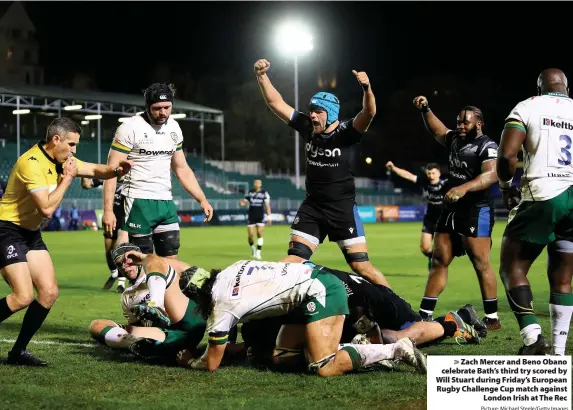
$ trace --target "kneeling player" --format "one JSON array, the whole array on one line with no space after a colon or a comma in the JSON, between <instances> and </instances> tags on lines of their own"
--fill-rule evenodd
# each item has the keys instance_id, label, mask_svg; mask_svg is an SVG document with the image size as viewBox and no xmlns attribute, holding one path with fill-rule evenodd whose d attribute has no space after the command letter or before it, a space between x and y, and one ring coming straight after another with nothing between
<instances>
[{"instance_id":1,"label":"kneeling player","mask_svg":"<svg viewBox=\"0 0 573 410\"><path fill-rule=\"evenodd\" d=\"M196 313L196 304L182 293L179 287L179 272L189 268L188 264L175 260L167 261L155 255L144 255L136 245L124 244L112 251L112 257L118 268L120 274L128 279L130 286L122 293L122 308L125 316L128 320L128 325L120 325L112 321L103 319L92 321L89 332L94 339L114 349L128 349L141 357L160 356L187 346L196 347L202 339L205 331L205 320ZM155 275L163 275L168 288L152 290ZM151 322L156 322L163 325L158 327L146 327Z\"/></svg>"},{"instance_id":2,"label":"kneeling player","mask_svg":"<svg viewBox=\"0 0 573 410\"><path fill-rule=\"evenodd\" d=\"M409 303L384 286L372 284L359 276L321 266L315 266L323 272L335 275L343 282L346 289L350 314L346 318L340 342L346 343L360 340L375 344L394 343L404 338L408 338L418 345L441 341L449 336L459 341L463 340L469 343L480 343L479 331L487 332L486 325L480 320L472 305L466 305L456 312L452 311L432 322L422 321L420 315L413 311ZM249 349L249 356L252 361L263 365L276 364L278 358L284 365L297 369L300 365L301 350L285 349L273 349L282 324L286 322L285 317L279 317L253 321L243 325L241 331L245 344ZM354 339L358 335L364 335L358 339ZM269 363L272 359L276 363ZM305 263L311 265L311 261Z\"/></svg>"},{"instance_id":3,"label":"kneeling player","mask_svg":"<svg viewBox=\"0 0 573 410\"><path fill-rule=\"evenodd\" d=\"M349 313L346 293L343 283L333 275L307 265L295 263L239 261L222 271L214 270L207 274L203 271L194 274L183 293L197 302L207 322L209 344L205 354L196 359L186 352L180 352L179 363L194 369L216 370L221 363L230 329L237 324L263 318L286 316L288 324L283 325L277 339L277 348L289 350L305 349L309 370L323 377L336 376L388 359L401 360L414 367L420 372L426 373L426 360L423 354L416 349L410 339L401 339L396 343L385 345L360 345L348 344L339 349L345 316Z\"/></svg>"}]
</instances>

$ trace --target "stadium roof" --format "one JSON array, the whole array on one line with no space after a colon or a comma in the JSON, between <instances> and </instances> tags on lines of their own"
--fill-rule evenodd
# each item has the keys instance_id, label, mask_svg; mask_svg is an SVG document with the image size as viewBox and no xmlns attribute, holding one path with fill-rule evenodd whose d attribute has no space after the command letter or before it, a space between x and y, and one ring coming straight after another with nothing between
<instances>
[{"instance_id":1,"label":"stadium roof","mask_svg":"<svg viewBox=\"0 0 573 410\"><path fill-rule=\"evenodd\" d=\"M128 116L144 110L144 102L143 95L138 95L78 90L52 86L18 85L0 85L0 106L6 106L17 107L21 109L32 108L51 110L60 109L68 105L82 104L83 108L76 111L103 114L124 115ZM185 101L174 99L174 112L180 113L184 112L188 115L187 119L196 121L221 122L224 111Z\"/></svg>"}]
</instances>

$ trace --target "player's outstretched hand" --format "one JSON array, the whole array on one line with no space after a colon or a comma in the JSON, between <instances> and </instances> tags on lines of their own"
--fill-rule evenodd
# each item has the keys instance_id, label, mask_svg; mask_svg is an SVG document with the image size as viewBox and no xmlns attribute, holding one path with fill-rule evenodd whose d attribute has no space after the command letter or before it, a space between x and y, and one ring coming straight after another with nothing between
<instances>
[{"instance_id":1,"label":"player's outstretched hand","mask_svg":"<svg viewBox=\"0 0 573 410\"><path fill-rule=\"evenodd\" d=\"M414 106L420 111L427 107L428 107L428 101L426 97L424 96L417 96L413 101Z\"/></svg>"},{"instance_id":2,"label":"player's outstretched hand","mask_svg":"<svg viewBox=\"0 0 573 410\"><path fill-rule=\"evenodd\" d=\"M388 161L385 166L386 166L387 169L392 170L393 170L395 165L394 165L392 161Z\"/></svg>"},{"instance_id":3,"label":"player's outstretched hand","mask_svg":"<svg viewBox=\"0 0 573 410\"><path fill-rule=\"evenodd\" d=\"M257 76L261 76L265 74L269 71L270 67L270 62L269 62L265 59L259 59L254 65L254 69L255 73Z\"/></svg>"}]
</instances>

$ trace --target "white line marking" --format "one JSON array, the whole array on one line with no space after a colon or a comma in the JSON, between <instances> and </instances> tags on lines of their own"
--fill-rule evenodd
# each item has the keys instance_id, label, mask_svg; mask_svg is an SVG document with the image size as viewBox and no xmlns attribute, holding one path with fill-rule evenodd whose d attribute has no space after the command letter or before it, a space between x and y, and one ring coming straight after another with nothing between
<instances>
[{"instance_id":1,"label":"white line marking","mask_svg":"<svg viewBox=\"0 0 573 410\"><path fill-rule=\"evenodd\" d=\"M29 343L35 344L50 345L66 345L70 346L87 347L94 347L98 346L97 344L93 343L79 343L65 342L61 342L42 340L33 340ZM13 343L17 340L15 339L0 339L0 343Z\"/></svg>"}]
</instances>

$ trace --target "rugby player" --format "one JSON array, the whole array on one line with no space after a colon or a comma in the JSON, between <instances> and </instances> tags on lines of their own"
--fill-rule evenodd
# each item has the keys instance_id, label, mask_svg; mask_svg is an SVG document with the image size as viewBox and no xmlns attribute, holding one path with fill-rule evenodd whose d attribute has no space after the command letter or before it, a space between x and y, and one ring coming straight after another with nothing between
<instances>
[{"instance_id":1,"label":"rugby player","mask_svg":"<svg viewBox=\"0 0 573 410\"><path fill-rule=\"evenodd\" d=\"M183 295L179 287L179 274L191 267L181 261L165 259L154 255L142 255L140 248L132 244L125 243L112 250L112 259L117 265L121 275L129 280L129 285L121 297L122 310L128 325L121 325L111 320L99 319L91 322L89 332L92 338L113 349L127 349L138 356L146 358L153 357L175 356L177 350L186 347L195 348L202 339L205 331L205 320L197 313L196 304ZM155 311L151 313L151 295L147 283L155 275L162 275L166 277L167 285L162 305L155 305ZM151 327L158 317L163 318L162 327ZM133 264L132 259L137 259L138 264Z\"/></svg>"},{"instance_id":2,"label":"rugby player","mask_svg":"<svg viewBox=\"0 0 573 410\"><path fill-rule=\"evenodd\" d=\"M122 190L124 205L124 219L119 227L128 232L130 242L140 247L145 255L155 252L158 256L176 259L180 245L180 236L177 207L172 198L171 170L185 189L199 203L205 214L205 222L211 221L213 211L185 157L183 150L183 136L180 126L171 116L174 97L173 85L154 83L144 91L146 111L141 115L137 115L122 123L118 128L108 156L108 164L113 167L118 161L128 158L138 165L125 178ZM117 220L113 212L114 194L116 187L116 179L104 182L104 214L102 220L105 232L110 236L117 225ZM160 276L148 285L156 289L151 289L152 293L160 293L165 291L166 283Z\"/></svg>"},{"instance_id":3,"label":"rugby player","mask_svg":"<svg viewBox=\"0 0 573 410\"><path fill-rule=\"evenodd\" d=\"M68 118L55 118L48 127L45 140L39 142L18 158L11 171L5 193L0 201L0 267L2 275L9 285L12 293L0 300L0 324L14 313L27 308L18 337L8 356L7 364L20 365L45 366L47 362L36 357L26 350L27 346L44 321L58 296L58 288L53 263L47 248L42 238L40 228L44 218L50 218L62 201L65 193L75 176L103 179L115 178L124 175L131 170L131 162L123 159L113 166L83 162L73 157L80 139L81 129L75 122ZM34 299L34 288L38 293Z\"/></svg>"},{"instance_id":4,"label":"rugby player","mask_svg":"<svg viewBox=\"0 0 573 410\"><path fill-rule=\"evenodd\" d=\"M114 197L113 210L114 215L119 222L115 227L110 235L105 229L103 233L104 239L104 244L106 260L110 274L102 289L108 290L112 287L116 279L118 280L118 285L116 289L117 293L122 293L125 289L125 277L118 277L118 270L111 256L111 250L115 248L119 244L128 242L128 235L126 231L119 229L120 224L123 219L123 198L121 194L123 183L123 178L118 180ZM103 181L98 179L88 178L81 178L81 188L88 189L96 188L103 185Z\"/></svg>"},{"instance_id":5,"label":"rugby player","mask_svg":"<svg viewBox=\"0 0 573 410\"><path fill-rule=\"evenodd\" d=\"M512 109L506 119L497 160L499 184L507 208L510 212L501 247L500 264L500 274L510 306L518 322L523 345L518 352L523 355L543 355L547 354L564 355L573 309L573 297L571 284L573 273L573 171L572 159L573 135L573 101L569 96L568 80L560 69L546 69L537 78L537 95L520 102ZM527 275L532 264L547 245L549 260L547 273L550 289L549 305L552 333L552 346L545 340L533 309L533 296ZM521 191L512 185L517 161L517 154L521 148L524 155L524 171L521 180Z\"/></svg>"},{"instance_id":6,"label":"rugby player","mask_svg":"<svg viewBox=\"0 0 573 410\"><path fill-rule=\"evenodd\" d=\"M494 223L493 205L488 190L497 180L496 168L497 144L483 133L484 120L482 111L474 106L464 106L457 116L457 126L455 131L448 129L430 109L426 97L420 95L414 99L414 106L420 111L427 130L439 143L447 148L449 153L449 169L448 190L444 196L445 206L437 223L433 247L432 265L419 311L423 318L431 320L439 296L446 286L449 266L455 256L461 256L467 252L476 273L480 286L485 314L484 322L489 330L497 330L502 327L498 316L497 281L490 264L491 235Z\"/></svg>"},{"instance_id":7,"label":"rugby player","mask_svg":"<svg viewBox=\"0 0 573 410\"><path fill-rule=\"evenodd\" d=\"M339 121L340 104L337 97L328 92L319 92L310 98L308 115L294 110L282 97L271 83L267 74L271 65L265 58L255 62L254 69L261 92L269 108L290 127L300 132L305 141L306 161L306 197L299 208L291 226L291 235L287 257L282 260L288 262L300 262L311 259L312 254L328 235L330 242L336 242L352 270L372 282L389 286L383 274L373 266L369 259L364 229L355 203L355 185L353 173L350 166L353 146L360 142L362 136L367 130L376 113L376 102L367 73L352 71L363 90L363 108L354 118L346 121Z\"/></svg>"},{"instance_id":8,"label":"rugby player","mask_svg":"<svg viewBox=\"0 0 573 410\"><path fill-rule=\"evenodd\" d=\"M171 170L185 189L199 203L205 214L205 221L210 221L213 215L213 211L186 160L183 150L183 136L179 124L171 116L173 106L174 92L172 85L156 83L146 89L144 93L146 111L141 115L136 115L121 124L117 130L108 157L108 165L112 166L127 158L134 161L137 166L125 178L122 190L124 205L124 219L118 227L128 232L130 242L140 247L145 254L155 253L159 256L176 259L180 245L180 236L177 209L172 197ZM117 180L109 180L104 183L104 213L102 221L105 230L108 235L112 234L118 223L113 211Z\"/></svg>"},{"instance_id":9,"label":"rugby player","mask_svg":"<svg viewBox=\"0 0 573 410\"><path fill-rule=\"evenodd\" d=\"M308 362L308 370L324 377L335 376L359 369L386 359L401 360L414 367L420 372L426 373L426 360L423 354L416 349L410 339L404 338L393 344L381 345L377 344L365 345L346 344L339 350L345 316L349 313L345 287L337 277L308 265L298 263L276 262L239 261L222 271L213 270L209 273L202 271L193 275L183 293L197 303L207 321L209 344L205 353L196 359L184 351L180 352L179 362L191 368L213 371L219 367L225 350L230 329L236 324L269 317L288 316L288 324L282 325L276 344L278 349L294 350L304 348Z\"/></svg>"},{"instance_id":10,"label":"rugby player","mask_svg":"<svg viewBox=\"0 0 573 410\"><path fill-rule=\"evenodd\" d=\"M428 270L431 270L432 252L432 241L438 220L443 208L443 200L444 196L447 191L447 179L442 179L439 165L435 163L428 163L425 168L425 173L418 175L413 174L406 170L395 166L391 160L386 163L386 168L403 178L412 182L422 189L422 196L426 199L428 203L423 221L422 230L420 241L420 250L428 259Z\"/></svg>"},{"instance_id":11,"label":"rugby player","mask_svg":"<svg viewBox=\"0 0 573 410\"><path fill-rule=\"evenodd\" d=\"M249 206L248 211L248 240L252 250L252 257L259 260L262 259L261 251L263 244L263 230L265 226L265 223L271 225L271 216L270 197L267 191L262 189L262 182L260 179L256 179L253 184L253 189L250 190L240 202L241 206ZM255 227L256 225L257 237L257 245L254 244L254 235Z\"/></svg>"}]
</instances>

